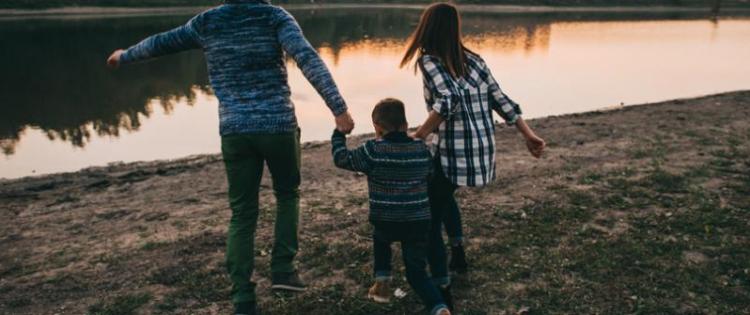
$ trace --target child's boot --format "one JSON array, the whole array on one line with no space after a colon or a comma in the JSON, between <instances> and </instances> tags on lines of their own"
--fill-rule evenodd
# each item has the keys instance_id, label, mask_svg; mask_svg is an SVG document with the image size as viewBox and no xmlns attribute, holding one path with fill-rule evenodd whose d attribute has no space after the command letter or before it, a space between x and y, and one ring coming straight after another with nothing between
<instances>
[{"instance_id":1,"label":"child's boot","mask_svg":"<svg viewBox=\"0 0 750 315\"><path fill-rule=\"evenodd\" d=\"M457 273L462 274L466 273L468 269L468 264L466 261L464 247L460 244L451 247L451 257L449 265L449 269L453 272Z\"/></svg>"},{"instance_id":2,"label":"child's boot","mask_svg":"<svg viewBox=\"0 0 750 315\"><path fill-rule=\"evenodd\" d=\"M450 285L446 286L441 286L439 289L440 292L445 304L447 305L449 310L450 310L449 314L456 311L455 308Z\"/></svg>"},{"instance_id":3,"label":"child's boot","mask_svg":"<svg viewBox=\"0 0 750 315\"><path fill-rule=\"evenodd\" d=\"M391 294L390 287L388 281L376 281L375 282L368 292L368 298L378 303L389 303Z\"/></svg>"},{"instance_id":4,"label":"child's boot","mask_svg":"<svg viewBox=\"0 0 750 315\"><path fill-rule=\"evenodd\" d=\"M451 315L451 313L447 308L443 308L439 310L436 313L436 315Z\"/></svg>"},{"instance_id":5,"label":"child's boot","mask_svg":"<svg viewBox=\"0 0 750 315\"><path fill-rule=\"evenodd\" d=\"M234 314L237 315L259 315L261 314L255 302L245 302L241 303L235 304L235 310Z\"/></svg>"}]
</instances>

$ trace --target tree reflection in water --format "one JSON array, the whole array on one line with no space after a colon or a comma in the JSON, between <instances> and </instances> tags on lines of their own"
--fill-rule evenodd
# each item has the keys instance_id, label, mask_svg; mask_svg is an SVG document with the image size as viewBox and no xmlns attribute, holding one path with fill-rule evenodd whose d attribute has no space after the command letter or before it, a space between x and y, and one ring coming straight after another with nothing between
<instances>
[{"instance_id":1,"label":"tree reflection in water","mask_svg":"<svg viewBox=\"0 0 750 315\"><path fill-rule=\"evenodd\" d=\"M195 51L162 58L157 62L149 62L111 71L104 66L104 60L112 50L135 42L151 34L172 28L185 22L190 16L158 16L97 19L53 19L0 21L0 64L3 101L0 105L0 148L5 155L12 155L26 128L38 128L51 140L61 140L82 148L94 136L118 137L122 131L138 131L143 119L154 113L153 103L169 114L178 103L194 104L196 92L210 94L203 55ZM293 11L312 44L317 48L331 52L334 67L341 51L348 47L369 50L380 46L399 47L415 26L421 12L414 10L373 9L364 10L323 9L315 10ZM523 15L480 13L464 13L464 25L470 46L522 52L547 51L550 39L550 25L559 21L687 18L683 15L606 14L583 15L527 14Z\"/></svg>"}]
</instances>

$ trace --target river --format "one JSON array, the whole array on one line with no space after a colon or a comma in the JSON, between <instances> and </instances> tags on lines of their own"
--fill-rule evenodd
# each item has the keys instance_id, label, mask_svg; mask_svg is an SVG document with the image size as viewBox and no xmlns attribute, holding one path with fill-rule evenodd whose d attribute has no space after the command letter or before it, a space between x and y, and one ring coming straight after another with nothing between
<instances>
[{"instance_id":1,"label":"river","mask_svg":"<svg viewBox=\"0 0 750 315\"><path fill-rule=\"evenodd\" d=\"M112 71L105 67L105 59L112 50L134 44L146 36L180 25L191 17L180 15L55 18L20 18L0 20L0 179L67 171L114 162L165 159L220 151L218 128L217 99L212 95L202 54L196 50ZM632 12L484 13L480 10L463 14L466 44L484 57L507 94L522 105L526 118L565 114L750 88L750 17L733 16L711 19L705 14L685 12ZM419 19L419 9L312 9L292 10L309 39L329 66L357 122L356 134L373 131L369 117L372 106L383 97L396 97L406 102L408 119L413 127L426 117L420 78L412 69L398 69L405 41ZM289 74L303 141L327 140L334 125L328 109L290 60Z\"/></svg>"}]
</instances>

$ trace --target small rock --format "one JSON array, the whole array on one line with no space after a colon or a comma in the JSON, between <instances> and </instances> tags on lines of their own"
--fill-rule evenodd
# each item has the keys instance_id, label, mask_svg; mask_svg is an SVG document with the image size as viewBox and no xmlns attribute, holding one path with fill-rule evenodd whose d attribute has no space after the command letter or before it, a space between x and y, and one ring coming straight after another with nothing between
<instances>
[{"instance_id":1,"label":"small rock","mask_svg":"<svg viewBox=\"0 0 750 315\"><path fill-rule=\"evenodd\" d=\"M694 264L700 264L705 262L709 260L707 256L702 253L695 251L686 251L684 252L683 253L683 259L688 262Z\"/></svg>"},{"instance_id":2,"label":"small rock","mask_svg":"<svg viewBox=\"0 0 750 315\"><path fill-rule=\"evenodd\" d=\"M407 296L407 292L401 289L402 288L397 288L394 292L394 296L399 299L401 299Z\"/></svg>"}]
</instances>

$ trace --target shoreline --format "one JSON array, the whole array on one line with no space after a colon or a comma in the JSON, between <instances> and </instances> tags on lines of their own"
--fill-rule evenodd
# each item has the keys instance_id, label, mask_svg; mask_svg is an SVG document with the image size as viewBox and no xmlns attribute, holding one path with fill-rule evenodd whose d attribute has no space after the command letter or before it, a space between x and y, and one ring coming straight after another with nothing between
<instances>
[{"instance_id":1,"label":"shoreline","mask_svg":"<svg viewBox=\"0 0 750 315\"><path fill-rule=\"evenodd\" d=\"M743 314L750 312L750 269L750 253L750 90L529 120L529 124L549 145L542 159L531 158L515 128L500 126L496 127L497 179L487 187L457 191L465 229L465 246L471 271L453 279L454 299L465 314L514 314L524 312L564 314L615 313L698 313ZM71 172L0 181L0 309L13 314L225 314L231 312L230 287L224 264L227 225L230 219L225 171L220 155L212 154L165 161L123 163ZM268 314L330 314L334 315L413 314L419 304L404 280L400 262L395 263L393 288L408 291L407 297L383 306L363 299L372 280L371 229L367 221L367 180L362 176L333 166L329 141L303 144L300 195L300 250L296 266L310 285L306 293L278 298L271 291L269 266L274 233L275 201L267 172L261 183L255 256L259 303ZM362 135L349 138L350 149L371 135Z\"/></svg>"},{"instance_id":2,"label":"shoreline","mask_svg":"<svg viewBox=\"0 0 750 315\"><path fill-rule=\"evenodd\" d=\"M165 159L130 161L113 161L103 165L90 165L77 170L65 171L55 173L35 174L20 177L8 178L0 177L0 184L26 180L38 179L53 176L62 176L80 173L95 172L119 167L134 168L140 165L151 167L157 165L188 162L194 160L201 160L205 159L212 160L221 160L221 153L203 153ZM529 122L542 121L549 119L562 118L584 115L595 115L610 112L625 110L631 107L642 107L651 106L657 104L702 98L717 95L721 95L739 93L745 92L745 90L737 90L705 95L672 99L642 104L638 104L619 106L609 106L598 109L582 112L548 116L534 118L526 120ZM331 140L313 140L300 143L303 151L308 148L313 148L329 144ZM365 133L349 135L348 139L354 139L358 141L372 137L374 133Z\"/></svg>"},{"instance_id":3,"label":"shoreline","mask_svg":"<svg viewBox=\"0 0 750 315\"><path fill-rule=\"evenodd\" d=\"M120 16L159 15L194 14L210 8L201 6L171 7L69 7L38 9L0 9L0 18L71 17L85 17L90 16L97 17ZM619 6L607 7L587 6L575 7L553 6L490 5L462 4L461 9L465 12L512 13L617 13L698 13L702 12L709 13L710 8L706 7L651 6ZM414 4L292 4L282 6L288 10L343 9L395 9L422 10L426 5ZM750 12L750 7L728 7L722 9L721 14L732 13L745 13Z\"/></svg>"}]
</instances>

